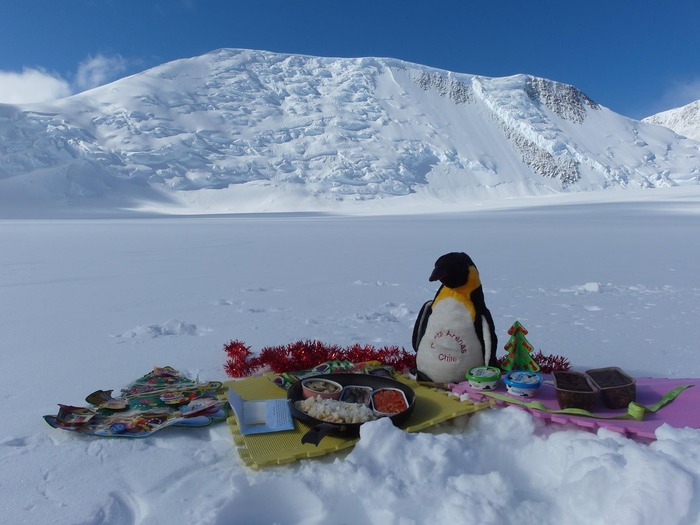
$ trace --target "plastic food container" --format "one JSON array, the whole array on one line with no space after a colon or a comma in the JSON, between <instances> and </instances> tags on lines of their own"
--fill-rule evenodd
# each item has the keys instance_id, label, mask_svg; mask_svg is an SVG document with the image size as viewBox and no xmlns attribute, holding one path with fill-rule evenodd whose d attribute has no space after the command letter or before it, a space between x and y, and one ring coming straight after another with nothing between
<instances>
[{"instance_id":1,"label":"plastic food container","mask_svg":"<svg viewBox=\"0 0 700 525\"><path fill-rule=\"evenodd\" d=\"M556 390L556 395L560 408L577 408L592 411L595 405L597 389L588 375L580 372L570 371L555 371L552 373Z\"/></svg>"},{"instance_id":2,"label":"plastic food container","mask_svg":"<svg viewBox=\"0 0 700 525\"><path fill-rule=\"evenodd\" d=\"M606 407L613 409L625 408L632 402L636 400L636 387L635 380L617 367L602 368L589 370L586 373L590 378L595 387L600 391L602 400Z\"/></svg>"},{"instance_id":3,"label":"plastic food container","mask_svg":"<svg viewBox=\"0 0 700 525\"><path fill-rule=\"evenodd\" d=\"M499 368L487 366L479 366L470 369L466 374L466 378L472 388L479 390L494 390L498 385L501 375L501 371Z\"/></svg>"},{"instance_id":4,"label":"plastic food container","mask_svg":"<svg viewBox=\"0 0 700 525\"><path fill-rule=\"evenodd\" d=\"M519 370L508 372L503 379L503 381L506 385L508 393L521 397L532 397L536 395L542 383L542 377L539 373Z\"/></svg>"},{"instance_id":5,"label":"plastic food container","mask_svg":"<svg viewBox=\"0 0 700 525\"><path fill-rule=\"evenodd\" d=\"M405 395L404 392L396 388L382 388L373 391L371 396L372 400L372 407L374 411L380 415L393 415L402 412L408 408L409 404Z\"/></svg>"},{"instance_id":6,"label":"plastic food container","mask_svg":"<svg viewBox=\"0 0 700 525\"><path fill-rule=\"evenodd\" d=\"M338 400L341 394L343 388L341 384L330 379L318 378L310 378L302 380L302 392L304 398L313 397L329 398Z\"/></svg>"},{"instance_id":7,"label":"plastic food container","mask_svg":"<svg viewBox=\"0 0 700 525\"><path fill-rule=\"evenodd\" d=\"M372 388L367 386L352 385L348 385L344 387L340 396L340 401L351 403L363 404L370 407L371 401Z\"/></svg>"}]
</instances>

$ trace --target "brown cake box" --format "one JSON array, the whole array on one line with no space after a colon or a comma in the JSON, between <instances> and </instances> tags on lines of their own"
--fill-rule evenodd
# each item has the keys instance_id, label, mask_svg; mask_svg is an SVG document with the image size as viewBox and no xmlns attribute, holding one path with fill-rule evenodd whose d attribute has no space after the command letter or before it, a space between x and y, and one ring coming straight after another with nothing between
<instances>
[{"instance_id":1,"label":"brown cake box","mask_svg":"<svg viewBox=\"0 0 700 525\"><path fill-rule=\"evenodd\" d=\"M581 372L569 371L555 371L552 373L556 390L556 395L560 408L577 408L592 411L596 402L597 389L588 375Z\"/></svg>"},{"instance_id":2,"label":"brown cake box","mask_svg":"<svg viewBox=\"0 0 700 525\"><path fill-rule=\"evenodd\" d=\"M636 400L636 384L634 379L617 367L608 367L588 370L586 373L601 393L602 400L606 407L613 409L626 408L631 402Z\"/></svg>"}]
</instances>

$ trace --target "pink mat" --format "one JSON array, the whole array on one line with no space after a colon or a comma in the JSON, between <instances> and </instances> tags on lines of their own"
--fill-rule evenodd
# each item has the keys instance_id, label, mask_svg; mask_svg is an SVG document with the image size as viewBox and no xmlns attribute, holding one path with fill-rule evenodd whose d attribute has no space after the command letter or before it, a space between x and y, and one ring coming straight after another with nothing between
<instances>
[{"instance_id":1,"label":"pink mat","mask_svg":"<svg viewBox=\"0 0 700 525\"><path fill-rule=\"evenodd\" d=\"M636 378L637 402L643 405L651 405L659 401L664 394L677 387L687 385L694 385L679 394L677 398L656 412L646 414L643 421L628 419L600 419L570 414L554 414L514 404L512 406L525 410L544 420L563 424L567 423L590 429L604 428L633 437L637 436L656 440L655 430L665 423L676 428L700 428L700 378L690 379ZM536 397L528 398L512 397L521 402L539 401L549 409L560 410L555 389L551 382L551 375L543 374L544 382ZM466 394L475 401L491 400L498 405L505 405L506 402L484 396L480 391L470 388L468 381L451 385L451 390L459 395ZM593 413L602 417L618 416L626 413L626 409L614 410L606 408L599 399ZM495 393L507 395L505 386L501 383Z\"/></svg>"}]
</instances>

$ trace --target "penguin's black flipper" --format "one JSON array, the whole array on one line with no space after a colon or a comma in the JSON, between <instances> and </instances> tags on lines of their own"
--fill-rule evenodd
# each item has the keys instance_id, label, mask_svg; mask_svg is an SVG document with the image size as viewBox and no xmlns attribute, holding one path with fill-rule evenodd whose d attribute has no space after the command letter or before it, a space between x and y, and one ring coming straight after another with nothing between
<instances>
[{"instance_id":1,"label":"penguin's black flipper","mask_svg":"<svg viewBox=\"0 0 700 525\"><path fill-rule=\"evenodd\" d=\"M498 340L493 319L490 311L487 308L484 313L484 317L487 323L490 337L489 338L490 348L484 347L486 365L492 367L499 368L499 362L496 354L497 350ZM486 357L488 355L488 360Z\"/></svg>"},{"instance_id":2,"label":"penguin's black flipper","mask_svg":"<svg viewBox=\"0 0 700 525\"><path fill-rule=\"evenodd\" d=\"M421 340L425 333L428 320L432 312L432 308L431 308L433 301L429 299L421 308L414 325L412 340L412 346L415 352L417 352Z\"/></svg>"},{"instance_id":3,"label":"penguin's black flipper","mask_svg":"<svg viewBox=\"0 0 700 525\"><path fill-rule=\"evenodd\" d=\"M478 338L484 350L484 355L485 365L498 368L498 361L496 354L498 341L493 318L490 311L486 306L482 285L471 292L470 297L477 313L477 322L481 322L481 326L475 326ZM484 320L486 325L484 327Z\"/></svg>"}]
</instances>

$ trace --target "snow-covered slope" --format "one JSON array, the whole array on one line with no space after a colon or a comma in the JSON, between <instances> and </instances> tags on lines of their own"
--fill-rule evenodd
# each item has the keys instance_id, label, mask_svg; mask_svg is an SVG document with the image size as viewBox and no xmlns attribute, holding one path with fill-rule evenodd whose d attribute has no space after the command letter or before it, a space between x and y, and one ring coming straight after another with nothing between
<instances>
[{"instance_id":1,"label":"snow-covered slope","mask_svg":"<svg viewBox=\"0 0 700 525\"><path fill-rule=\"evenodd\" d=\"M664 126L671 129L678 134L695 140L700 141L700 99L684 106L656 114L643 119L643 122L647 122Z\"/></svg>"},{"instance_id":2,"label":"snow-covered slope","mask_svg":"<svg viewBox=\"0 0 700 525\"><path fill-rule=\"evenodd\" d=\"M342 59L284 55L258 51L223 49L194 58L175 61L72 97L40 105L0 106L0 208L10 215L29 210L135 209L181 213L322 210L389 201L429 209L444 203L459 206L478 200L613 188L659 187L697 181L700 174L700 143L676 135L667 129L626 118L596 104L574 87L526 75L496 78L454 73L391 59L366 58Z\"/></svg>"}]
</instances>

